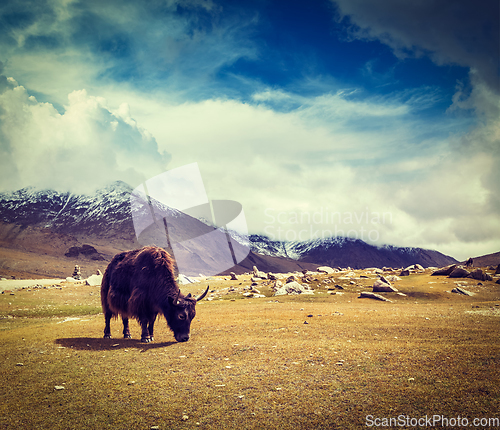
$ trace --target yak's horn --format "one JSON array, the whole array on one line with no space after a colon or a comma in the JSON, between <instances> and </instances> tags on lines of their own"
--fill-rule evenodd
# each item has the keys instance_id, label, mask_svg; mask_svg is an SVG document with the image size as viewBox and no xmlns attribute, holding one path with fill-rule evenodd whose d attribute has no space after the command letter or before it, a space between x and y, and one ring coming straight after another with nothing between
<instances>
[{"instance_id":1,"label":"yak's horn","mask_svg":"<svg viewBox=\"0 0 500 430\"><path fill-rule=\"evenodd\" d=\"M207 288L201 296L196 299L196 301L200 301L201 300L206 296L209 290L209 286L207 286Z\"/></svg>"},{"instance_id":2,"label":"yak's horn","mask_svg":"<svg viewBox=\"0 0 500 430\"><path fill-rule=\"evenodd\" d=\"M175 305L178 305L179 303L178 298L179 300L180 292L180 288L177 295L174 301Z\"/></svg>"}]
</instances>

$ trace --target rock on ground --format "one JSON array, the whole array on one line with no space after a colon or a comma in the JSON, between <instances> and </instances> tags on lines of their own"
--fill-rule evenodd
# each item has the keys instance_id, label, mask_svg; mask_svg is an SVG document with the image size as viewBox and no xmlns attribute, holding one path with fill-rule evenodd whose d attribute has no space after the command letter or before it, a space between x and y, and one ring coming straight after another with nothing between
<instances>
[{"instance_id":1,"label":"rock on ground","mask_svg":"<svg viewBox=\"0 0 500 430\"><path fill-rule=\"evenodd\" d=\"M314 294L314 291L308 287L301 284L295 281L293 281L280 286L275 290L274 296L282 295L305 294Z\"/></svg>"},{"instance_id":2,"label":"rock on ground","mask_svg":"<svg viewBox=\"0 0 500 430\"><path fill-rule=\"evenodd\" d=\"M385 279L379 279L374 282L373 287L373 292L397 292L398 290L394 287L388 282L389 281L385 282L384 283Z\"/></svg>"},{"instance_id":3,"label":"rock on ground","mask_svg":"<svg viewBox=\"0 0 500 430\"><path fill-rule=\"evenodd\" d=\"M458 266L454 265L451 265L444 267L437 270L433 272L431 276L447 276Z\"/></svg>"},{"instance_id":4,"label":"rock on ground","mask_svg":"<svg viewBox=\"0 0 500 430\"><path fill-rule=\"evenodd\" d=\"M470 275L470 272L460 266L459 266L455 268L449 275L450 278L464 278Z\"/></svg>"},{"instance_id":5,"label":"rock on ground","mask_svg":"<svg viewBox=\"0 0 500 430\"><path fill-rule=\"evenodd\" d=\"M101 275L94 275L96 274L92 275L86 280L86 284L92 286L99 286L101 285L103 276Z\"/></svg>"},{"instance_id":6,"label":"rock on ground","mask_svg":"<svg viewBox=\"0 0 500 430\"><path fill-rule=\"evenodd\" d=\"M361 292L359 297L357 298L369 298L384 301L390 302L392 301L378 294L373 293L369 292Z\"/></svg>"},{"instance_id":7,"label":"rock on ground","mask_svg":"<svg viewBox=\"0 0 500 430\"><path fill-rule=\"evenodd\" d=\"M469 296L473 296L475 294L471 292L460 287L456 287L450 292L455 293L457 293Z\"/></svg>"}]
</instances>

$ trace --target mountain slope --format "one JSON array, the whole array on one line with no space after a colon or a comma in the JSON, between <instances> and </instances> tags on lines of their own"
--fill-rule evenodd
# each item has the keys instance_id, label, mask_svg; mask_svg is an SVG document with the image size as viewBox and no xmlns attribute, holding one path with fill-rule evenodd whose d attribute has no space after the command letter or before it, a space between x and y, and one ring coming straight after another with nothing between
<instances>
[{"instance_id":1,"label":"mountain slope","mask_svg":"<svg viewBox=\"0 0 500 430\"><path fill-rule=\"evenodd\" d=\"M281 256L295 259L300 262L327 265L333 267L349 267L356 269L371 267L403 267L413 264L419 264L424 267L441 266L457 263L457 260L436 251L417 248L403 248L386 245L379 247L368 244L358 239L339 237L300 242L287 242L273 241L264 236L252 235L250 239L252 244L252 249L256 252L271 256Z\"/></svg>"},{"instance_id":2,"label":"mountain slope","mask_svg":"<svg viewBox=\"0 0 500 430\"><path fill-rule=\"evenodd\" d=\"M95 247L100 256L108 261L118 252L148 244L161 246L172 252L169 238L179 244L176 254L187 262L182 271L189 276L212 272L224 258L223 250L204 239L197 240L194 246L183 246L193 238L203 237L214 230L213 226L153 200L136 207L135 218L143 218L144 228L137 239L131 209L130 198L133 188L122 182L116 182L90 196L27 188L11 193L0 193L0 248L21 250L36 256L48 255L61 259L65 271L72 264L84 263L88 267L100 267L103 271L105 263L89 263L82 255L72 258L64 256L71 247L81 247L84 243ZM233 271L239 273L251 270L255 264L260 270L283 272L307 269L313 270L319 265L356 268L389 266L400 267L418 263L424 266L443 266L457 261L438 252L417 248L377 247L358 240L340 237L303 242L286 242L274 241L262 235L242 236L230 231L234 251L243 253L248 245L252 251L245 260L225 272ZM168 219L168 237L163 222L151 223L151 210L160 219ZM6 267L16 262L7 263L8 253L4 252L0 267Z\"/></svg>"}]
</instances>

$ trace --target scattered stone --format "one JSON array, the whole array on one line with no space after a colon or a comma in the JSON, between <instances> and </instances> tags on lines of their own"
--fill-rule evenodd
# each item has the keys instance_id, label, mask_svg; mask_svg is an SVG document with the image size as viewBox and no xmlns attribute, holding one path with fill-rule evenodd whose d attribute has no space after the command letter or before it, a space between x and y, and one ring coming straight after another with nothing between
<instances>
[{"instance_id":1,"label":"scattered stone","mask_svg":"<svg viewBox=\"0 0 500 430\"><path fill-rule=\"evenodd\" d=\"M397 277L399 276L394 275L390 275L386 277L387 281L392 282L402 281L401 280L401 278Z\"/></svg>"},{"instance_id":2,"label":"scattered stone","mask_svg":"<svg viewBox=\"0 0 500 430\"><path fill-rule=\"evenodd\" d=\"M238 280L237 276L236 275L234 272L230 272L231 280Z\"/></svg>"},{"instance_id":3,"label":"scattered stone","mask_svg":"<svg viewBox=\"0 0 500 430\"><path fill-rule=\"evenodd\" d=\"M292 275L286 279L286 283L296 282L295 281L297 280L295 276L293 275Z\"/></svg>"},{"instance_id":4,"label":"scattered stone","mask_svg":"<svg viewBox=\"0 0 500 430\"><path fill-rule=\"evenodd\" d=\"M496 269L494 274L497 275L499 275L500 273L500 264L499 264Z\"/></svg>"},{"instance_id":5,"label":"scattered stone","mask_svg":"<svg viewBox=\"0 0 500 430\"><path fill-rule=\"evenodd\" d=\"M188 416L184 414L183 416L182 414L182 419L183 421L187 421L189 418L189 416Z\"/></svg>"},{"instance_id":6,"label":"scattered stone","mask_svg":"<svg viewBox=\"0 0 500 430\"><path fill-rule=\"evenodd\" d=\"M66 388L63 386L56 385L54 388L54 389L60 391L58 390L63 390Z\"/></svg>"},{"instance_id":7,"label":"scattered stone","mask_svg":"<svg viewBox=\"0 0 500 430\"><path fill-rule=\"evenodd\" d=\"M326 266L321 266L316 269L318 273L319 272L325 273L327 274L331 274L335 273L335 270L333 268Z\"/></svg>"},{"instance_id":8,"label":"scattered stone","mask_svg":"<svg viewBox=\"0 0 500 430\"><path fill-rule=\"evenodd\" d=\"M391 302L392 301L388 299L378 294L377 294L370 292L361 292L359 297L357 298L369 298L378 300Z\"/></svg>"},{"instance_id":9,"label":"scattered stone","mask_svg":"<svg viewBox=\"0 0 500 430\"><path fill-rule=\"evenodd\" d=\"M457 293L469 296L473 296L475 294L471 292L460 287L455 287L451 292L453 293Z\"/></svg>"},{"instance_id":10,"label":"scattered stone","mask_svg":"<svg viewBox=\"0 0 500 430\"><path fill-rule=\"evenodd\" d=\"M268 279L271 280L277 280L277 279L276 275L272 274L273 273L268 273L267 276Z\"/></svg>"},{"instance_id":11,"label":"scattered stone","mask_svg":"<svg viewBox=\"0 0 500 430\"><path fill-rule=\"evenodd\" d=\"M410 271L407 269L405 269L401 271L399 276L408 276L410 275Z\"/></svg>"},{"instance_id":12,"label":"scattered stone","mask_svg":"<svg viewBox=\"0 0 500 430\"><path fill-rule=\"evenodd\" d=\"M184 285L198 282L197 280L193 279L182 274L179 274L177 279L177 283L181 285Z\"/></svg>"},{"instance_id":13,"label":"scattered stone","mask_svg":"<svg viewBox=\"0 0 500 430\"><path fill-rule=\"evenodd\" d=\"M17 363L16 366L22 366L25 364L21 363Z\"/></svg>"}]
</instances>

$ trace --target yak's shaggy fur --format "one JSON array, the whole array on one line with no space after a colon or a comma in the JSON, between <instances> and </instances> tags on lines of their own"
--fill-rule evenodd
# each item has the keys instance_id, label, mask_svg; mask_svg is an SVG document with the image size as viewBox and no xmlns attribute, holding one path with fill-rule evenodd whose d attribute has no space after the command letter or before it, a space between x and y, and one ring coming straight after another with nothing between
<instances>
[{"instance_id":1,"label":"yak's shaggy fur","mask_svg":"<svg viewBox=\"0 0 500 430\"><path fill-rule=\"evenodd\" d=\"M109 264L104 274L101 289L101 302L106 324L104 332L105 339L111 337L110 326L110 321L112 317L122 316L124 328L123 333L125 338L131 338L128 319L136 318L142 327L141 341L148 342L153 340L154 323L158 314L163 314L177 341L189 341L190 327L191 322L195 315L195 306L197 301L205 297L208 289L197 299L190 295L184 296L180 291L173 274L173 261L169 254L162 248L150 246L136 250L123 252L115 256Z\"/></svg>"}]
</instances>

